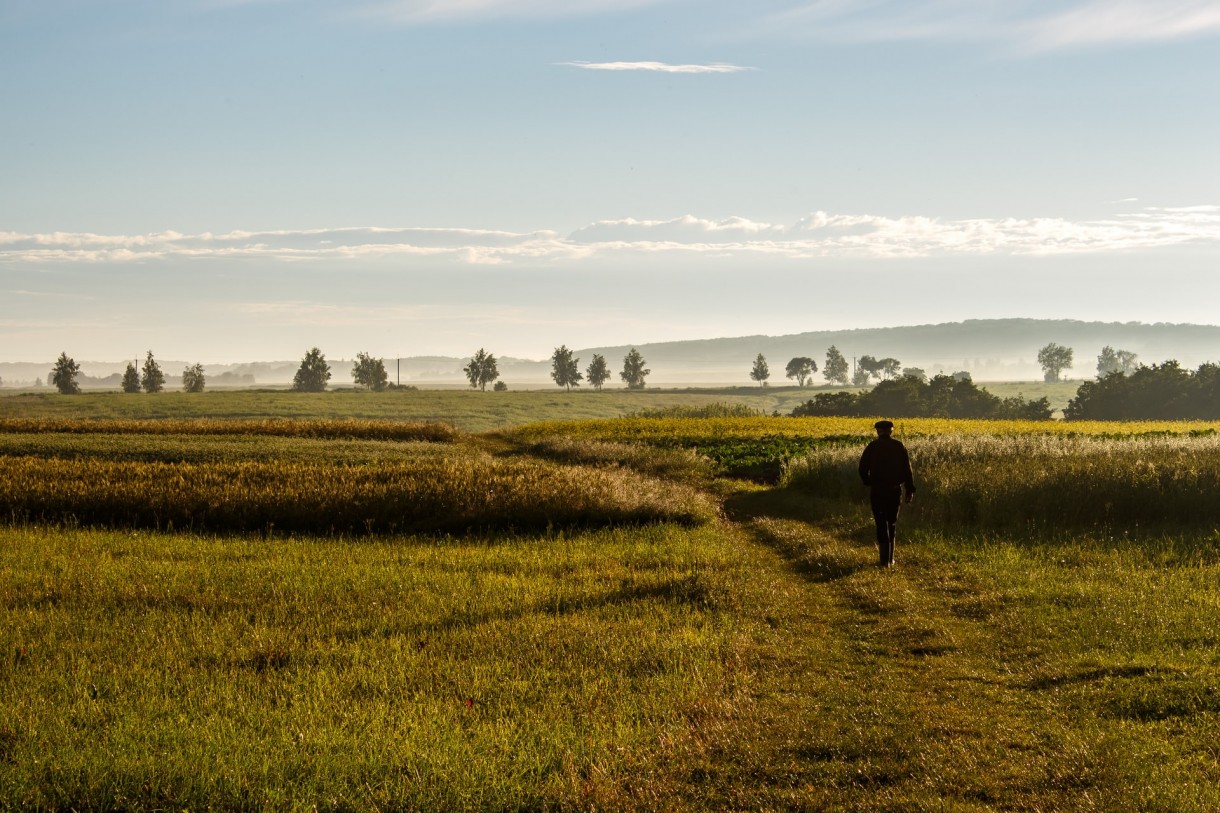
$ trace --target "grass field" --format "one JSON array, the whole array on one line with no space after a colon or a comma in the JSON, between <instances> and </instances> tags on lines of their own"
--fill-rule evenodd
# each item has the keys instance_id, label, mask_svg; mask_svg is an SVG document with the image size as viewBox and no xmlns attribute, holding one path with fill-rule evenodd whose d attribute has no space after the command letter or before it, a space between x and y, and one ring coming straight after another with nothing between
<instances>
[{"instance_id":1,"label":"grass field","mask_svg":"<svg viewBox=\"0 0 1220 813\"><path fill-rule=\"evenodd\" d=\"M0 418L139 419L275 419L349 419L446 422L464 431L478 432L549 420L579 420L622 417L648 410L698 407L711 404L743 405L767 414L787 414L820 390L776 385L768 387L731 387L716 389L650 389L642 392L545 389L496 393L455 390L407 390L376 393L347 390L319 393L298 393L282 390L215 390L197 394L169 391L154 395L111 392L86 392L76 396L0 390ZM997 382L981 385L1003 397L1019 394L1029 399L1048 396L1054 409L1062 409L1075 394L1077 383Z\"/></svg>"},{"instance_id":2,"label":"grass field","mask_svg":"<svg viewBox=\"0 0 1220 813\"><path fill-rule=\"evenodd\" d=\"M87 395L59 415L41 405L0 420L0 719L0 809L712 809L1204 811L1220 809L1220 535L1217 425L903 421L921 489L901 521L897 569L877 571L866 503L852 472L871 420L677 416L539 423L483 434L405 428L428 415L354 415L392 423L354 426L329 410L270 431L257 394L217 392L214 411L84 415ZM179 420L152 427L114 420ZM164 511L182 510L170 531Z\"/></svg>"}]
</instances>

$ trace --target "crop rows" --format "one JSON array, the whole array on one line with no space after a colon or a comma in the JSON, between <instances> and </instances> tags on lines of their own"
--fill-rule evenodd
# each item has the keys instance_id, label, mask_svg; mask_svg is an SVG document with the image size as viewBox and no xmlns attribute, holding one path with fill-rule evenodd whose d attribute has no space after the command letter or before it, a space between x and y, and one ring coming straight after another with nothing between
<instances>
[{"instance_id":1,"label":"crop rows","mask_svg":"<svg viewBox=\"0 0 1220 813\"><path fill-rule=\"evenodd\" d=\"M473 455L360 466L281 462L256 462L200 464L22 457L0 458L0 516L20 521L68 522L94 526L191 529L202 531L287 531L327 534L490 529L531 530L540 528L668 521L695 524L715 515L709 503L689 487L645 477L626 470L584 468L525 460L499 460Z\"/></svg>"},{"instance_id":2,"label":"crop rows","mask_svg":"<svg viewBox=\"0 0 1220 813\"><path fill-rule=\"evenodd\" d=\"M60 433L81 434L148 435L239 435L326 439L362 439L366 440L451 442L457 437L457 431L449 424L433 422L402 422L378 420L202 419L131 420L124 419L92 421L48 418L0 418L0 434Z\"/></svg>"}]
</instances>

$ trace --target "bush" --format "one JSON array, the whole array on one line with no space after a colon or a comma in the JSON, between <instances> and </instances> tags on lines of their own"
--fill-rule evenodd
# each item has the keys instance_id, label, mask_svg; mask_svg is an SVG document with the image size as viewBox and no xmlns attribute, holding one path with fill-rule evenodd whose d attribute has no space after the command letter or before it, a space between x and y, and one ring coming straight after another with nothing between
<instances>
[{"instance_id":1,"label":"bush","mask_svg":"<svg viewBox=\"0 0 1220 813\"><path fill-rule=\"evenodd\" d=\"M1052 411L1046 397L1027 402L1019 396L1002 399L975 385L969 378L961 379L940 374L927 382L914 375L881 382L869 392L854 394L848 392L822 393L791 411L793 417L830 416L840 415L847 416L928 417L980 419L1049 420Z\"/></svg>"}]
</instances>

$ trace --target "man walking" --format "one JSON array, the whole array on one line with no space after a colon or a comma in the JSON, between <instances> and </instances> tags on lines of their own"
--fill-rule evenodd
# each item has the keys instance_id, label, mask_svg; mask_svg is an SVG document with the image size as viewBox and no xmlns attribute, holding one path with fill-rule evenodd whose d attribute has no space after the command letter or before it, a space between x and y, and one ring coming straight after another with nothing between
<instances>
[{"instance_id":1,"label":"man walking","mask_svg":"<svg viewBox=\"0 0 1220 813\"><path fill-rule=\"evenodd\" d=\"M876 535L879 551L879 566L884 567L893 566L897 519L905 488L905 502L909 504L912 500L915 489L909 455L901 442L891 437L894 425L891 421L881 420L874 424L878 437L867 445L860 459L859 473L864 485L870 488L870 502L876 526Z\"/></svg>"}]
</instances>

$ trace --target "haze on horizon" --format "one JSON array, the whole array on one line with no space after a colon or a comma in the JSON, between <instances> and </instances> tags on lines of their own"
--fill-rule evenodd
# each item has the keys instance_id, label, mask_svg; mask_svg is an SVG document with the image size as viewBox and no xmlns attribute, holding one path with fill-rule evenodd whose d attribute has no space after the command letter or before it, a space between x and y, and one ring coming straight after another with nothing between
<instances>
[{"instance_id":1,"label":"haze on horizon","mask_svg":"<svg viewBox=\"0 0 1220 813\"><path fill-rule=\"evenodd\" d=\"M236 362L295 358L315 344L333 357L467 355L481 345L502 356L544 359L552 349L1014 317L1215 324L1220 252L1220 0L762 0L750 4L685 0L360 0L15 1L0 8L0 179L0 361L42 361L65 351L79 359L175 358Z\"/></svg>"}]
</instances>

